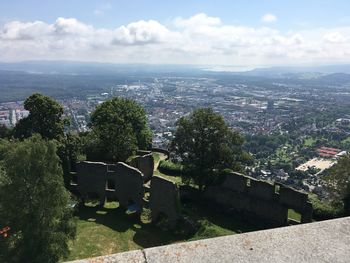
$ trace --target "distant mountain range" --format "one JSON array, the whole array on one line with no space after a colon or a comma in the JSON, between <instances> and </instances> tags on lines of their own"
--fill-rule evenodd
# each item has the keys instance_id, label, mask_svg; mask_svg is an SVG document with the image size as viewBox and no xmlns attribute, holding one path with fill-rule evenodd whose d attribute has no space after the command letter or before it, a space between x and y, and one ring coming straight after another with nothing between
<instances>
[{"instance_id":1,"label":"distant mountain range","mask_svg":"<svg viewBox=\"0 0 350 263\"><path fill-rule=\"evenodd\" d=\"M65 61L23 61L25 62L7 63L0 63L0 70L13 71L20 71L35 74L57 74L80 75L105 75L122 74L159 73L164 74L179 73L199 75L207 74L212 75L233 75L250 76L270 78L310 79L320 79L324 78L337 80L341 79L347 81L350 75L350 64L329 65L321 66L270 67L264 68L257 68L252 70L241 72L219 70L213 71L203 67L187 65L160 65L138 64L121 64L103 63L87 62Z\"/></svg>"}]
</instances>

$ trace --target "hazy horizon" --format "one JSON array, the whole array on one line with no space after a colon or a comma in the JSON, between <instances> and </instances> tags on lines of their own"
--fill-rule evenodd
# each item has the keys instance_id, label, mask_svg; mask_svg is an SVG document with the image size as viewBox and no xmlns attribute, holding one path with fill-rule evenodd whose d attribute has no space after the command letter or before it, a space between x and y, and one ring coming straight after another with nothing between
<instances>
[{"instance_id":1,"label":"hazy horizon","mask_svg":"<svg viewBox=\"0 0 350 263\"><path fill-rule=\"evenodd\" d=\"M249 2L221 0L215 3L208 0L198 3L194 0L170 2L158 1L137 2L133 1L78 1L70 2L66 0L55 3L39 0L21 1L0 2L0 61L9 62L32 60L63 60L126 64L174 64L183 65L249 67L291 66L309 64L315 65L326 64L350 63L350 16L346 13L350 8L349 2L344 0L332 1L290 1L281 3L254 0Z\"/></svg>"}]
</instances>

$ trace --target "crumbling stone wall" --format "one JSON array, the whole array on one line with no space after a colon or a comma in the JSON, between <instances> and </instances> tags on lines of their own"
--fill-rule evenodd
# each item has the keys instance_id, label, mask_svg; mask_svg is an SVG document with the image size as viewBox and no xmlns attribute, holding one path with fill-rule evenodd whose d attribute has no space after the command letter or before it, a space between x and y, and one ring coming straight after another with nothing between
<instances>
[{"instance_id":1,"label":"crumbling stone wall","mask_svg":"<svg viewBox=\"0 0 350 263\"><path fill-rule=\"evenodd\" d=\"M288 221L288 209L293 209L300 213L302 218L301 223L311 222L312 218L312 206L308 199L306 194L287 187L277 184L272 184L233 172L227 174L223 183L219 185L208 187L205 193L205 197L210 201L213 201L229 210L232 210L251 217L257 217L267 222L277 225L286 225ZM276 187L278 185L280 190L278 192Z\"/></svg>"},{"instance_id":2,"label":"crumbling stone wall","mask_svg":"<svg viewBox=\"0 0 350 263\"><path fill-rule=\"evenodd\" d=\"M150 198L150 207L151 211L152 221L157 221L160 215L165 215L167 218L170 226L175 226L176 222L180 217L180 206L179 191L177 185L173 182L158 176L153 176L151 181Z\"/></svg>"},{"instance_id":3,"label":"crumbling stone wall","mask_svg":"<svg viewBox=\"0 0 350 263\"><path fill-rule=\"evenodd\" d=\"M112 176L115 178L116 190L116 194L118 199L121 206L126 208L129 204L133 203L137 205L140 210L141 210L143 202L144 192L143 181L144 181L142 173L137 169L126 164L121 162L119 162L115 167L115 172Z\"/></svg>"},{"instance_id":4,"label":"crumbling stone wall","mask_svg":"<svg viewBox=\"0 0 350 263\"><path fill-rule=\"evenodd\" d=\"M76 175L77 181L73 184L83 199L90 197L94 197L99 199L102 206L105 202L106 198L119 201L120 206L126 208L132 204L136 205L138 212L141 212L143 207L145 190L144 189L144 174L138 169L121 162L116 164L108 165L105 163L84 161L77 164L77 170ZM174 226L180 217L179 204L179 192L176 184L161 177L155 176L151 179L150 195L150 199L149 203L152 215L152 220L157 220L161 214L167 216L170 226Z\"/></svg>"},{"instance_id":5,"label":"crumbling stone wall","mask_svg":"<svg viewBox=\"0 0 350 263\"><path fill-rule=\"evenodd\" d=\"M77 170L76 174L77 178L77 189L84 201L88 196L92 197L96 197L100 200L100 204L103 205L107 196L110 198L118 199L121 206L126 208L129 204L134 203L141 209L142 205L142 201L144 194L143 181L143 175L139 170L124 163L120 162L115 165L107 165L106 163L85 161L77 163ZM113 181L114 189L108 189L108 184Z\"/></svg>"},{"instance_id":6,"label":"crumbling stone wall","mask_svg":"<svg viewBox=\"0 0 350 263\"><path fill-rule=\"evenodd\" d=\"M77 163L76 167L77 171L76 173L77 177L77 189L81 196L83 200L87 199L89 197L96 197L100 200L100 204L103 205L105 201L106 195L106 190L105 192L106 187L107 171L108 169L107 164L100 162L93 162L86 161Z\"/></svg>"},{"instance_id":7,"label":"crumbling stone wall","mask_svg":"<svg viewBox=\"0 0 350 263\"><path fill-rule=\"evenodd\" d=\"M142 151L140 150L136 152L138 156L132 159L131 163L131 167L132 166L138 169L142 172L144 177L143 177L145 182L146 182L152 179L154 168L154 159L151 151Z\"/></svg>"}]
</instances>

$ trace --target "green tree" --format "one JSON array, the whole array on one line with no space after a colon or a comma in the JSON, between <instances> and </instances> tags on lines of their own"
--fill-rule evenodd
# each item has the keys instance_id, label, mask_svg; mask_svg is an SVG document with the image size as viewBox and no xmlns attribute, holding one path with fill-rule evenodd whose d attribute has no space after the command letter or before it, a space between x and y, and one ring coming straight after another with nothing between
<instances>
[{"instance_id":1,"label":"green tree","mask_svg":"<svg viewBox=\"0 0 350 263\"><path fill-rule=\"evenodd\" d=\"M63 135L64 131L64 127L66 120L62 119L63 111L63 107L57 102L51 98L40 94L36 93L27 98L24 103L24 108L29 111L29 116L25 118L20 120L14 129L14 136L17 138L27 138L36 133L40 134L43 138L50 139L58 139Z\"/></svg>"},{"instance_id":2,"label":"green tree","mask_svg":"<svg viewBox=\"0 0 350 263\"><path fill-rule=\"evenodd\" d=\"M138 149L147 149L151 144L152 135L147 123L146 113L143 108L133 100L121 98L115 98L105 102L98 106L91 116L91 125L92 131L89 136L88 144L86 150L88 159L92 160L115 161L124 161Z\"/></svg>"},{"instance_id":3,"label":"green tree","mask_svg":"<svg viewBox=\"0 0 350 263\"><path fill-rule=\"evenodd\" d=\"M336 194L336 196L343 200L344 204L344 210L347 215L350 215L350 153L339 160L337 164L335 165L330 174L331 174L329 178L330 182L330 185L334 186L334 190Z\"/></svg>"},{"instance_id":4,"label":"green tree","mask_svg":"<svg viewBox=\"0 0 350 263\"><path fill-rule=\"evenodd\" d=\"M68 241L75 236L75 225L72 212L72 203L69 193L63 186L62 171L56 151L55 143L51 141L44 141L38 135L20 142L11 142L1 161L3 168L0 178L0 226L10 226L10 236L3 241L3 248L0 252L1 260L5 262L56 262L68 255Z\"/></svg>"},{"instance_id":5,"label":"green tree","mask_svg":"<svg viewBox=\"0 0 350 263\"><path fill-rule=\"evenodd\" d=\"M8 128L4 125L0 125L0 139L9 138L11 133L11 129Z\"/></svg>"},{"instance_id":6,"label":"green tree","mask_svg":"<svg viewBox=\"0 0 350 263\"><path fill-rule=\"evenodd\" d=\"M182 117L177 121L176 126L177 127L174 138L171 144L171 149L180 159L184 167L183 180L187 181L191 180L199 186L200 190L212 182L222 169L229 168L236 171L241 171L241 162L244 156L242 150L243 138L236 132L230 129L225 122L222 116L213 112L211 108L196 109L189 117Z\"/></svg>"}]
</instances>

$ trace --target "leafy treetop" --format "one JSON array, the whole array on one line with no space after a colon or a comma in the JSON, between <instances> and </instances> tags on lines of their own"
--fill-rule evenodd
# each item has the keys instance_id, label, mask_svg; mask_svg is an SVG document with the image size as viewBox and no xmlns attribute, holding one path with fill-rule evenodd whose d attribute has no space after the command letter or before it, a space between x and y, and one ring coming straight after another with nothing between
<instances>
[{"instance_id":1,"label":"leafy treetop","mask_svg":"<svg viewBox=\"0 0 350 263\"><path fill-rule=\"evenodd\" d=\"M147 120L145 111L139 104L132 100L123 98L115 98L105 102L98 106L91 116L91 126L92 130L87 148L87 158L92 160L115 161L124 161L138 149L147 149L151 144L152 134L147 124Z\"/></svg>"},{"instance_id":2,"label":"leafy treetop","mask_svg":"<svg viewBox=\"0 0 350 263\"><path fill-rule=\"evenodd\" d=\"M72 212L70 195L63 185L62 171L56 151L55 142L41 139L40 136L35 136L21 142L15 141L5 143L6 151L0 150L3 168L0 173L0 226L7 226L11 228L9 237L2 243L2 248L0 252L0 258L6 262L56 262L69 254L68 241L75 236L75 225Z\"/></svg>"},{"instance_id":3,"label":"leafy treetop","mask_svg":"<svg viewBox=\"0 0 350 263\"><path fill-rule=\"evenodd\" d=\"M171 148L180 159L184 167L184 171L183 175L194 182L199 185L200 189L209 184L215 179L214 177L221 171L227 168L237 171L241 170L241 161L245 155L242 150L243 138L236 132L230 129L224 120L222 116L216 113L210 108L196 109L189 117L182 117L177 121L176 126L177 127L174 138L171 144Z\"/></svg>"},{"instance_id":4,"label":"leafy treetop","mask_svg":"<svg viewBox=\"0 0 350 263\"><path fill-rule=\"evenodd\" d=\"M57 102L51 98L40 94L36 93L27 98L24 103L24 108L29 111L29 116L19 121L14 130L14 134L16 138L27 138L36 133L39 133L43 138L50 139L59 139L62 135L63 137L65 121L62 117L63 113L63 107Z\"/></svg>"}]
</instances>

